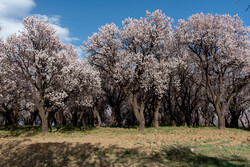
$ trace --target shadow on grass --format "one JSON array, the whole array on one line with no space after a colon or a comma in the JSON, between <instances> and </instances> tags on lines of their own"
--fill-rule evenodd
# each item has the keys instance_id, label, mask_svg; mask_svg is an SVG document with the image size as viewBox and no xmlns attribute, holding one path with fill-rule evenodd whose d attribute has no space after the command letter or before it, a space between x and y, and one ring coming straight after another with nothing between
<instances>
[{"instance_id":1,"label":"shadow on grass","mask_svg":"<svg viewBox=\"0 0 250 167\"><path fill-rule=\"evenodd\" d=\"M159 154L154 152L147 154L141 151L141 148L126 149L113 145L106 148L100 146L100 144L80 143L67 143L65 142L61 143L57 142L53 143L52 142L46 143L25 143L25 145L20 146L21 142L27 142L24 140L19 142L19 146L16 145L16 141L11 141L0 147L1 159L0 166L17 166L21 167L32 166L49 166L53 167L70 166L205 166L203 167L212 166L227 167L234 166L238 167L247 165L247 160L233 157L227 158L208 157L204 155L193 153L187 148L175 147L163 149Z\"/></svg>"},{"instance_id":2,"label":"shadow on grass","mask_svg":"<svg viewBox=\"0 0 250 167\"><path fill-rule=\"evenodd\" d=\"M170 161L183 162L184 162L189 165L186 166L198 166L196 167L205 166L209 166L228 167L236 167L234 166L241 167L246 166L247 163L249 163L248 160L244 159L243 158L234 156L221 158L217 157L210 157L202 154L198 154L190 151L190 148L184 147L171 147L173 148L165 149L163 151L165 154L167 159L169 159Z\"/></svg>"}]
</instances>

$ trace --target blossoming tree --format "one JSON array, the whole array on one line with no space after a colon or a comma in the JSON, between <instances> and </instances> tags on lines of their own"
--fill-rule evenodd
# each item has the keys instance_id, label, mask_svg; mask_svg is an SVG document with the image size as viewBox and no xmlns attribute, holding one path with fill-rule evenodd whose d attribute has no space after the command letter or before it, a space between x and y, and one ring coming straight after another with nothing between
<instances>
[{"instance_id":1,"label":"blossoming tree","mask_svg":"<svg viewBox=\"0 0 250 167\"><path fill-rule=\"evenodd\" d=\"M168 76L169 67L174 66L174 61L170 61L172 36L171 22L172 22L170 18L165 16L159 9L153 13L147 12L145 18L135 19L128 18L123 23L123 28L119 29L115 24L108 24L99 29L99 32L92 35L85 44L85 50L87 53L88 60L95 66L108 72L119 85L127 96L132 107L136 118L139 123L139 131L143 131L145 124L144 113L146 98L149 97L149 93L157 96L157 105L155 113L155 126L158 127L158 111L161 101L162 94L165 92L168 81Z\"/></svg>"},{"instance_id":2,"label":"blossoming tree","mask_svg":"<svg viewBox=\"0 0 250 167\"><path fill-rule=\"evenodd\" d=\"M225 111L229 106L231 101L244 86L249 82L250 62L250 54L249 50L250 46L249 37L249 28L243 26L241 21L237 15L233 17L229 15L216 15L199 13L191 16L187 21L183 20L179 20L179 24L176 28L176 34L179 38L185 48L189 53L188 59L190 59L197 64L197 68L202 72L200 77L203 79L206 90L208 100L213 104L218 117L218 123L219 129L225 129ZM240 75L233 75L236 73Z\"/></svg>"}]
</instances>

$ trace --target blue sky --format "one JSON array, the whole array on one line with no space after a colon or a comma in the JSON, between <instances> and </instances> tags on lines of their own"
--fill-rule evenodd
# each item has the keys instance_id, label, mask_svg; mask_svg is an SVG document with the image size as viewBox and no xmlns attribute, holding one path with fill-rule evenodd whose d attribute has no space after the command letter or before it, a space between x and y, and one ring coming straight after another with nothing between
<instances>
[{"instance_id":1,"label":"blue sky","mask_svg":"<svg viewBox=\"0 0 250 167\"><path fill-rule=\"evenodd\" d=\"M2 35L4 38L9 34L14 32L21 28L20 24L23 17L30 15L38 15L49 20L58 31L62 40L65 42L74 44L78 50L80 50L79 46L90 37L92 33L97 32L99 27L107 23L111 23L113 22L121 27L121 23L125 18L130 17L137 18L144 17L146 10L151 12L160 9L168 16L174 19L174 25L177 25L178 19L186 19L193 14L204 12L202 13L223 14L228 14L233 15L238 14L243 21L244 26L250 26L250 8L246 13L245 10L250 4L250 0L170 0L87 0L19 0L0 0L0 23L3 27Z\"/></svg>"}]
</instances>

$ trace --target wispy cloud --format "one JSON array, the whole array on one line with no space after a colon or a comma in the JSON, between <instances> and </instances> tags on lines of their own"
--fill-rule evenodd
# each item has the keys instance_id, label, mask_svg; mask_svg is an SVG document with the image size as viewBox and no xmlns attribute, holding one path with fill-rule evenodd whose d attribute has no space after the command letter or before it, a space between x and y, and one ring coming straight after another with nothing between
<instances>
[{"instance_id":1,"label":"wispy cloud","mask_svg":"<svg viewBox=\"0 0 250 167\"><path fill-rule=\"evenodd\" d=\"M51 24L54 29L56 29L57 33L58 33L60 38L63 42L70 43L70 42L79 40L81 40L75 37L71 37L70 35L70 32L68 28L62 27L60 24L60 18L62 18L58 15L55 15L51 17L50 17L46 15L34 14L33 16L37 17L41 19L46 20Z\"/></svg>"}]
</instances>

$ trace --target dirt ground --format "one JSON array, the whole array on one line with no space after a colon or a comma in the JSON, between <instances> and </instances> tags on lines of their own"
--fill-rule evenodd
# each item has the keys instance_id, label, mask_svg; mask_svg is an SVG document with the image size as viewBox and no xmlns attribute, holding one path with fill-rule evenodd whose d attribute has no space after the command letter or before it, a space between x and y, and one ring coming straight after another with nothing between
<instances>
[{"instance_id":1,"label":"dirt ground","mask_svg":"<svg viewBox=\"0 0 250 167\"><path fill-rule=\"evenodd\" d=\"M144 132L138 133L137 129L113 128L104 128L81 131L57 131L55 129L44 138L39 134L32 135L30 131L21 134L15 137L4 135L0 138L0 166L238 166L245 166L250 165L250 135L249 131L236 129L227 129L223 131L213 128L199 128L177 127L161 127L157 129L147 128Z\"/></svg>"}]
</instances>

